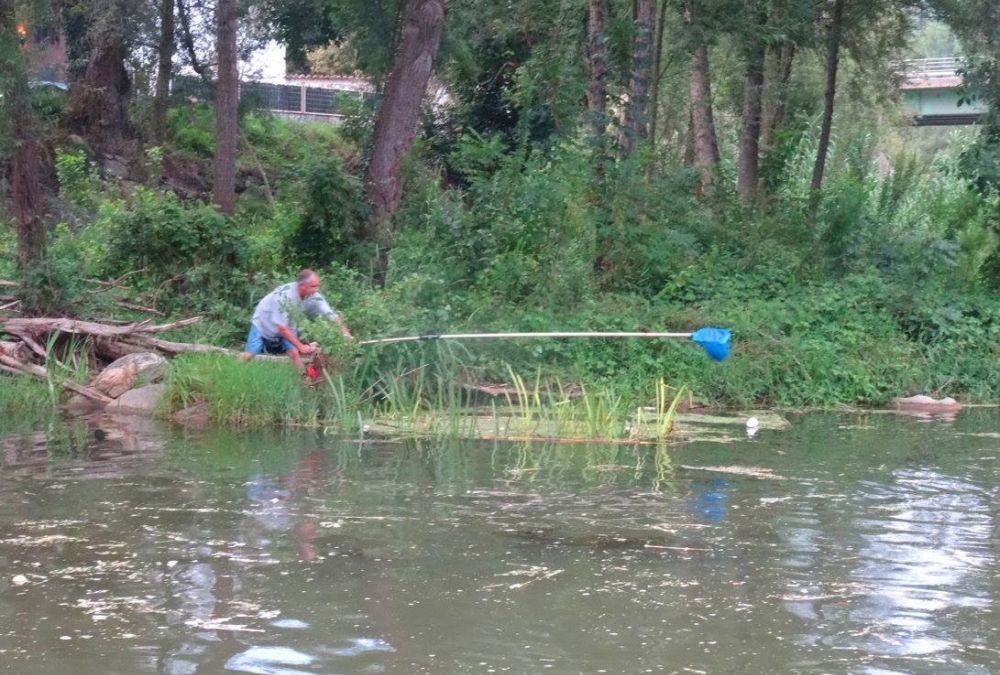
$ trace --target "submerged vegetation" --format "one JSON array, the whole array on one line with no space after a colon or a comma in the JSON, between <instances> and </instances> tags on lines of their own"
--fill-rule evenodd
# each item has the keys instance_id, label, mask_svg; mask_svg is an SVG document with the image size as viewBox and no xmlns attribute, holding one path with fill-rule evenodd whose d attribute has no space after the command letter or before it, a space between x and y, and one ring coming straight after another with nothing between
<instances>
[{"instance_id":1,"label":"submerged vegetation","mask_svg":"<svg viewBox=\"0 0 1000 675\"><path fill-rule=\"evenodd\" d=\"M654 383L654 393L637 392L542 381L541 368L528 380L512 370L508 372L514 387L488 395L455 374L462 366L439 363L406 370L377 371L371 363L349 371L326 373L310 385L304 385L297 374L284 363L264 362L241 363L224 355L190 355L175 359L165 381L167 389L158 414L167 417L182 411L194 411L217 423L249 427L296 425L377 437L421 436L508 439L622 440L632 442L663 441L671 431L679 406L691 403L686 386L676 389L661 381ZM646 400L656 401L654 406L644 406Z\"/></svg>"}]
</instances>

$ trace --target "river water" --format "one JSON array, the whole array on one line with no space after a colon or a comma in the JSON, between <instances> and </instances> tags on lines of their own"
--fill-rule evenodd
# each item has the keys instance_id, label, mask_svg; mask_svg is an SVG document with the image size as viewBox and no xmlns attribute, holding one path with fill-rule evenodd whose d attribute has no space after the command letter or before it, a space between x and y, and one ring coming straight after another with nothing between
<instances>
[{"instance_id":1,"label":"river water","mask_svg":"<svg viewBox=\"0 0 1000 675\"><path fill-rule=\"evenodd\" d=\"M1000 673L1000 500L1000 410L979 409L936 420L877 413L793 416L789 428L730 443L694 442L669 448L428 441L362 443L299 432L184 432L141 420L61 421L17 428L9 419L0 438L0 671L22 674L359 673Z\"/></svg>"}]
</instances>

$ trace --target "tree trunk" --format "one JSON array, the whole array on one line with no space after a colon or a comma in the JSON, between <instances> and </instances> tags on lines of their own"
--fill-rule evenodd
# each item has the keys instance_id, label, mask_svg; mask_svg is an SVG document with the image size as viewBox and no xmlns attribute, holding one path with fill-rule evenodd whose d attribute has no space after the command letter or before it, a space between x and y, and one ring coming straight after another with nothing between
<instances>
[{"instance_id":1,"label":"tree trunk","mask_svg":"<svg viewBox=\"0 0 1000 675\"><path fill-rule=\"evenodd\" d=\"M837 71L838 70L844 7L845 0L834 0L828 37L826 75L825 103L820 136L817 148L817 154L812 177L810 198L808 209L808 218L810 223L815 223L817 215L832 127L836 89Z\"/></svg>"},{"instance_id":2,"label":"tree trunk","mask_svg":"<svg viewBox=\"0 0 1000 675\"><path fill-rule=\"evenodd\" d=\"M43 206L42 196L44 159L47 155L46 147L36 138L34 114L31 103L27 75L19 38L16 32L14 0L0 0L0 72L5 76L6 86L0 98L0 141L5 141L12 146L4 167L8 185L11 208L17 224L18 266L22 271L44 255L46 236L42 218Z\"/></svg>"},{"instance_id":3,"label":"tree trunk","mask_svg":"<svg viewBox=\"0 0 1000 675\"><path fill-rule=\"evenodd\" d=\"M106 153L120 152L122 141L133 132L128 121L126 105L132 82L125 67L126 50L122 30L127 9L118 2L96 15L94 8L77 1L67 4L67 11L73 14L74 29L83 51L82 60L87 64L82 70L74 69L77 75L70 83L68 119L71 127L93 145Z\"/></svg>"},{"instance_id":4,"label":"tree trunk","mask_svg":"<svg viewBox=\"0 0 1000 675\"><path fill-rule=\"evenodd\" d=\"M216 110L214 180L213 197L219 211L228 215L232 214L235 203L235 178L238 116L237 112L238 96L237 45L236 39L237 19L237 0L218 0L216 8L217 30L217 81L215 95Z\"/></svg>"},{"instance_id":5,"label":"tree trunk","mask_svg":"<svg viewBox=\"0 0 1000 675\"><path fill-rule=\"evenodd\" d=\"M747 54L747 62L744 80L744 96L741 131L739 141L737 193L744 204L753 202L757 187L759 172L759 147L761 124L762 91L764 79L765 44L761 33L765 28L767 17L762 3L757 0L749 0L747 3L748 15L755 15L754 34L749 37L751 41Z\"/></svg>"},{"instance_id":6,"label":"tree trunk","mask_svg":"<svg viewBox=\"0 0 1000 675\"><path fill-rule=\"evenodd\" d=\"M169 100L170 87L173 65L173 56L175 48L174 0L161 0L160 13L160 35L158 51L158 65L155 95L153 110L153 135L156 141L162 143L166 137L166 117Z\"/></svg>"},{"instance_id":7,"label":"tree trunk","mask_svg":"<svg viewBox=\"0 0 1000 675\"><path fill-rule=\"evenodd\" d=\"M684 164L687 166L693 166L696 160L695 145L695 137L693 117L693 106L688 105L688 114L687 127L685 135L684 156Z\"/></svg>"},{"instance_id":8,"label":"tree trunk","mask_svg":"<svg viewBox=\"0 0 1000 675\"><path fill-rule=\"evenodd\" d=\"M652 47L656 9L655 0L636 0L634 25L635 31L632 54L632 62L623 146L624 154L630 154L639 142L648 138L649 130L649 115L650 105L649 96L653 59Z\"/></svg>"},{"instance_id":9,"label":"tree trunk","mask_svg":"<svg viewBox=\"0 0 1000 675\"><path fill-rule=\"evenodd\" d=\"M762 152L766 152L773 146L775 130L783 123L788 101L789 84L795 52L795 45L790 43L769 46L765 70L763 99L762 103L760 147Z\"/></svg>"},{"instance_id":10,"label":"tree trunk","mask_svg":"<svg viewBox=\"0 0 1000 675\"><path fill-rule=\"evenodd\" d=\"M701 169L702 189L713 183L719 159L719 153L712 108L711 79L707 45L700 41L694 46L691 56L690 96L694 142L695 165Z\"/></svg>"},{"instance_id":11,"label":"tree trunk","mask_svg":"<svg viewBox=\"0 0 1000 675\"><path fill-rule=\"evenodd\" d=\"M443 0L408 0L402 28L381 103L377 112L374 129L374 146L365 181L367 197L372 209L371 223L360 234L363 240L373 241L379 247L373 264L377 276L382 276L385 270L388 252L392 245L393 231L391 219L401 200L401 164L416 135L421 105L438 50L443 28L445 13Z\"/></svg>"},{"instance_id":12,"label":"tree trunk","mask_svg":"<svg viewBox=\"0 0 1000 675\"><path fill-rule=\"evenodd\" d=\"M649 137L650 145L655 148L656 142L659 113L659 89L663 74L662 58L663 54L663 42L665 27L665 22L668 0L662 0L658 12L656 33L653 48L654 55L653 64L653 79L651 84Z\"/></svg>"},{"instance_id":13,"label":"tree trunk","mask_svg":"<svg viewBox=\"0 0 1000 675\"><path fill-rule=\"evenodd\" d=\"M191 26L190 15L184 0L176 0L177 15L180 21L181 35L181 41L187 54L191 67L210 91L214 88L214 84L212 80L212 74L209 67L200 61L196 52Z\"/></svg>"},{"instance_id":14,"label":"tree trunk","mask_svg":"<svg viewBox=\"0 0 1000 675\"><path fill-rule=\"evenodd\" d=\"M589 80L587 92L587 105L592 135L602 148L607 128L606 101L607 96L608 53L606 31L606 23L607 15L606 0L589 0L588 33L588 62Z\"/></svg>"}]
</instances>

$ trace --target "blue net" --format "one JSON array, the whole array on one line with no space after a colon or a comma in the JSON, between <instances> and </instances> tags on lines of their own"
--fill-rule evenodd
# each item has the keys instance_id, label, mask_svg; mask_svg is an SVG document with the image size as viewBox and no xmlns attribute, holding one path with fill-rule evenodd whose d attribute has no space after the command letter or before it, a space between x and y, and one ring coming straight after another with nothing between
<instances>
[{"instance_id":1,"label":"blue net","mask_svg":"<svg viewBox=\"0 0 1000 675\"><path fill-rule=\"evenodd\" d=\"M708 356L716 361L723 361L729 356L729 344L731 337L731 332L726 329L710 327L706 327L696 331L691 335L691 339L702 347Z\"/></svg>"}]
</instances>

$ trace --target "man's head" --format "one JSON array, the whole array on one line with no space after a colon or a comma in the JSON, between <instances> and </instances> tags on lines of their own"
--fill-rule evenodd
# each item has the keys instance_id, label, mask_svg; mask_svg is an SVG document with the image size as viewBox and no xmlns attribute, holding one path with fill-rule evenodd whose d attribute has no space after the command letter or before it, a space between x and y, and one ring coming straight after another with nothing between
<instances>
[{"instance_id":1,"label":"man's head","mask_svg":"<svg viewBox=\"0 0 1000 675\"><path fill-rule=\"evenodd\" d=\"M313 271L309 269L302 269L296 276L298 295L302 300L318 292L320 281L318 275Z\"/></svg>"}]
</instances>

